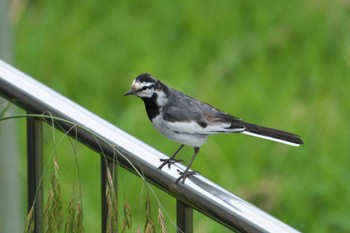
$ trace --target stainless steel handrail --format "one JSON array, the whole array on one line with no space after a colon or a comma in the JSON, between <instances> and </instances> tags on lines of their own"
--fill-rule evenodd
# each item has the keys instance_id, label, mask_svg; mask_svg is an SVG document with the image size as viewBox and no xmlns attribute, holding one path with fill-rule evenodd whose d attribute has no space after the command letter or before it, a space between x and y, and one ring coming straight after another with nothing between
<instances>
[{"instance_id":1,"label":"stainless steel handrail","mask_svg":"<svg viewBox=\"0 0 350 233\"><path fill-rule=\"evenodd\" d=\"M158 172L157 168L160 164L159 158L165 158L167 157L163 154L75 103L25 74L12 66L0 60L0 95L27 111L35 113L50 113L50 115L68 120L80 126L77 130L78 139L84 144L92 148L101 154L101 148L104 154L112 159L116 154L119 165L135 173L135 168L143 174L147 180L168 193L174 197L224 225L230 229L242 232L298 232L298 231L261 210L231 193L200 175L193 177L187 179L185 184L180 183L175 186L174 182L178 177L177 169L184 169L185 167L180 164L176 164L169 169L164 169ZM60 122L60 125L67 129L72 126L67 122ZM102 140L97 140L92 134L98 135Z\"/></svg>"}]
</instances>

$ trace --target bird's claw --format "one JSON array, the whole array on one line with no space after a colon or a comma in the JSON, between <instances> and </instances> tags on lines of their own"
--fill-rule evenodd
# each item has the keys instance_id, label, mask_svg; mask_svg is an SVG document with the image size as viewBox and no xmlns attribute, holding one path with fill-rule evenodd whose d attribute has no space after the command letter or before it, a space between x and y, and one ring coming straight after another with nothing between
<instances>
[{"instance_id":1,"label":"bird's claw","mask_svg":"<svg viewBox=\"0 0 350 233\"><path fill-rule=\"evenodd\" d=\"M193 176L199 173L198 171L190 171L186 170L183 172L179 170L177 170L180 175L174 183L176 184L180 181L184 184L186 178L192 176Z\"/></svg>"},{"instance_id":2,"label":"bird's claw","mask_svg":"<svg viewBox=\"0 0 350 233\"><path fill-rule=\"evenodd\" d=\"M170 170L171 165L177 162L183 162L183 160L178 160L173 158L169 158L167 159L160 159L161 162L164 162L156 169L161 170L166 164Z\"/></svg>"}]
</instances>

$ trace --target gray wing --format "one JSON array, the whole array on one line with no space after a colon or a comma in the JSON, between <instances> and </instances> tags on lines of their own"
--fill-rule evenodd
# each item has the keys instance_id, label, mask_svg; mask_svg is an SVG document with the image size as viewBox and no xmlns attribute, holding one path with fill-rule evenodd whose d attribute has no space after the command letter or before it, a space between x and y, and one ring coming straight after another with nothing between
<instances>
[{"instance_id":1,"label":"gray wing","mask_svg":"<svg viewBox=\"0 0 350 233\"><path fill-rule=\"evenodd\" d=\"M167 123L167 127L174 131L182 133L195 134L211 134L224 133L239 132L244 130L245 128L241 123L240 119L223 112L206 103L196 100L188 96L184 95L180 98L177 98L172 100L171 106L165 106L162 111L164 119Z\"/></svg>"}]
</instances>

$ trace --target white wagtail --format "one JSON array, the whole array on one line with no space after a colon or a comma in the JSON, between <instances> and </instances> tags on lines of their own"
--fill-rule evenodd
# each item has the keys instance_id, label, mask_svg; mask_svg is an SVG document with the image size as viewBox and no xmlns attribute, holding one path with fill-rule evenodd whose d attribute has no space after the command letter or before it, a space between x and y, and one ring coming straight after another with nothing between
<instances>
[{"instance_id":1,"label":"white wagtail","mask_svg":"<svg viewBox=\"0 0 350 233\"><path fill-rule=\"evenodd\" d=\"M304 143L299 136L292 133L256 125L243 121L208 104L195 99L171 88L165 85L149 74L145 73L138 76L133 82L130 90L123 95L135 95L141 98L144 102L146 111L149 119L157 130L166 137L181 144L180 148L168 159L161 159L162 164L157 169L162 169L166 164L170 169L170 164L181 161L174 158L182 148L186 145L194 147L194 153L185 171L179 172L180 176L174 183L178 183L181 179L183 184L187 177L196 173L189 170L195 158L199 151L200 146L206 142L208 136L214 134L240 133L258 137L294 146L298 146Z\"/></svg>"}]
</instances>

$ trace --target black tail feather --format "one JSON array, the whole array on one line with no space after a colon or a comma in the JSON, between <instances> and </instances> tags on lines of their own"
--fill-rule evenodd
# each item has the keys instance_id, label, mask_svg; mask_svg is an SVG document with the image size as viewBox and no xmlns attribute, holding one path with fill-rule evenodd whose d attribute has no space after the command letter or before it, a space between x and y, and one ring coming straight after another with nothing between
<instances>
[{"instance_id":1,"label":"black tail feather","mask_svg":"<svg viewBox=\"0 0 350 233\"><path fill-rule=\"evenodd\" d=\"M249 133L255 134L273 139L281 140L299 145L304 144L303 140L298 135L280 130L275 129L256 125L250 123L244 122L241 123L244 125L245 129L244 131L251 132Z\"/></svg>"}]
</instances>

